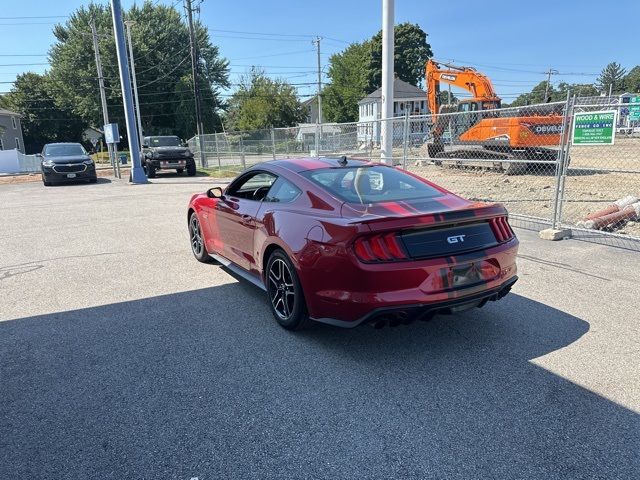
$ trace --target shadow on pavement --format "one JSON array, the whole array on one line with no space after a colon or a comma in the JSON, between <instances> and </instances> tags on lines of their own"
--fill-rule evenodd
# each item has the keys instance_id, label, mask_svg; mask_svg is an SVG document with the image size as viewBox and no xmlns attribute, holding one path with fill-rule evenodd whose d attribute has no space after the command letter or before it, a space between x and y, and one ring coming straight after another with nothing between
<instances>
[{"instance_id":1,"label":"shadow on pavement","mask_svg":"<svg viewBox=\"0 0 640 480\"><path fill-rule=\"evenodd\" d=\"M3 322L0 326L0 478L399 478L630 478L638 472L638 415L536 365L531 360L569 346L589 330L587 322L515 294L482 309L400 328L342 330L320 325L298 334L281 330L269 315L263 293L248 285L235 283L212 288Z\"/></svg>"}]
</instances>

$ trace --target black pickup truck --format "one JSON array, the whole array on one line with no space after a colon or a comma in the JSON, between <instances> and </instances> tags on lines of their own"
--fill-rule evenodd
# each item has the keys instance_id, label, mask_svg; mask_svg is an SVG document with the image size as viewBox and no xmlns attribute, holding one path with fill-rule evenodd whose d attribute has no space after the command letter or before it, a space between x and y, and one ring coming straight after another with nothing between
<instances>
[{"instance_id":1,"label":"black pickup truck","mask_svg":"<svg viewBox=\"0 0 640 480\"><path fill-rule=\"evenodd\" d=\"M193 154L183 143L177 136L149 136L143 138L143 157L142 162L144 170L149 178L155 178L157 170L175 170L178 174L182 174L186 169L187 175L192 176L196 175L196 167Z\"/></svg>"}]
</instances>

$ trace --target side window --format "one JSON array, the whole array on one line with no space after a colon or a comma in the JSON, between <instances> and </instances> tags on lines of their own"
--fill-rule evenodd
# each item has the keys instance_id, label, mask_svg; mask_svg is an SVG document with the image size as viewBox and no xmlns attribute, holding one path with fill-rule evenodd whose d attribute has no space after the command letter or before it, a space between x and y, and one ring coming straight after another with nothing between
<instances>
[{"instance_id":1,"label":"side window","mask_svg":"<svg viewBox=\"0 0 640 480\"><path fill-rule=\"evenodd\" d=\"M13 117L11 117L12 121L12 125L13 129L17 129L17 126L16 117L11 116Z\"/></svg>"},{"instance_id":2,"label":"side window","mask_svg":"<svg viewBox=\"0 0 640 480\"><path fill-rule=\"evenodd\" d=\"M290 182L281 177L275 181L275 182L264 200L270 202L277 202L284 203L293 201L301 194L301 190Z\"/></svg>"},{"instance_id":3,"label":"side window","mask_svg":"<svg viewBox=\"0 0 640 480\"><path fill-rule=\"evenodd\" d=\"M227 195L246 199L260 201L266 196L277 177L271 173L263 172L256 172L238 179L235 183L231 184L226 193Z\"/></svg>"}]
</instances>

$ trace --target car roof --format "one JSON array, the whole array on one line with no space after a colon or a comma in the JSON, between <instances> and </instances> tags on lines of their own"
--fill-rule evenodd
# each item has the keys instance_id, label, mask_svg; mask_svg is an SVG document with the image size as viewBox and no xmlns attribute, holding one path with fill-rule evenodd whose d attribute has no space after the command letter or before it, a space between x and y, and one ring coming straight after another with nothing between
<instances>
[{"instance_id":1,"label":"car roof","mask_svg":"<svg viewBox=\"0 0 640 480\"><path fill-rule=\"evenodd\" d=\"M271 160L267 162L264 162L264 164L277 166L297 173L305 171L329 168L343 168L364 166L373 164L367 160L347 159L346 165L339 164L340 158L338 157L322 157L318 158L314 157L311 158L299 158L291 159ZM260 163L255 167L259 168Z\"/></svg>"},{"instance_id":2,"label":"car roof","mask_svg":"<svg viewBox=\"0 0 640 480\"><path fill-rule=\"evenodd\" d=\"M81 143L79 142L57 142L53 143L48 143L43 146L67 145L81 145Z\"/></svg>"}]
</instances>

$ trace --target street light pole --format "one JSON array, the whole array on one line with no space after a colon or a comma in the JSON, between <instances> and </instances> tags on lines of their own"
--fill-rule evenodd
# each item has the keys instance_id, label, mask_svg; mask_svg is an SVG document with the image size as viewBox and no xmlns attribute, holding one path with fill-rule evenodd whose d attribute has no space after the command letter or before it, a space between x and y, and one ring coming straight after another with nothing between
<instances>
[{"instance_id":1,"label":"street light pole","mask_svg":"<svg viewBox=\"0 0 640 480\"><path fill-rule=\"evenodd\" d=\"M135 127L135 118L129 68L127 58L120 0L111 0L112 17L121 85L130 155L132 161L130 181L135 184L140 184L149 183L141 165L138 133Z\"/></svg>"},{"instance_id":2,"label":"street light pole","mask_svg":"<svg viewBox=\"0 0 640 480\"><path fill-rule=\"evenodd\" d=\"M394 99L393 95L394 73L394 0L382 0L382 96L381 100L382 120L381 131L382 135L381 142L381 161L384 163L392 163L393 151L393 120L389 120L393 115L393 109Z\"/></svg>"},{"instance_id":3,"label":"street light pole","mask_svg":"<svg viewBox=\"0 0 640 480\"><path fill-rule=\"evenodd\" d=\"M98 37L94 20L92 19L90 23L92 34L93 45L99 85L103 117L103 125L109 125L109 120L104 81L100 53L99 54ZM107 143L107 146L110 163L112 164L113 168L114 177L117 177L116 167L117 168L115 156L113 152L112 144Z\"/></svg>"},{"instance_id":4,"label":"street light pole","mask_svg":"<svg viewBox=\"0 0 640 480\"><path fill-rule=\"evenodd\" d=\"M547 80L545 89L544 102L544 103L548 103L549 99L549 95L551 76L553 74L558 74L559 72L554 69L550 68L547 72Z\"/></svg>"},{"instance_id":5,"label":"street light pole","mask_svg":"<svg viewBox=\"0 0 640 480\"><path fill-rule=\"evenodd\" d=\"M321 65L321 54L320 50L321 42L322 38L318 35L315 40L311 41L317 46L317 95L318 115L316 123L316 140L315 145L316 151L316 155L319 159L320 155L320 145L322 134L322 103L321 94L322 88Z\"/></svg>"},{"instance_id":6,"label":"street light pole","mask_svg":"<svg viewBox=\"0 0 640 480\"><path fill-rule=\"evenodd\" d=\"M124 22L127 30L127 35L129 51L129 55L131 64L131 69L133 84L133 91L134 95L137 124L139 139L140 149L142 152L143 134L141 119L141 112L139 102L138 94L136 73L135 68L135 64L132 46L131 31L131 27L135 22L129 20Z\"/></svg>"},{"instance_id":7,"label":"street light pole","mask_svg":"<svg viewBox=\"0 0 640 480\"><path fill-rule=\"evenodd\" d=\"M203 168L207 166L207 161L205 156L203 135L204 135L201 111L200 91L197 76L198 56L194 25L193 24L193 10L191 0L184 0L187 13L188 25L190 37L190 46L192 65L192 75L194 87L196 118L196 124L201 164Z\"/></svg>"}]
</instances>

